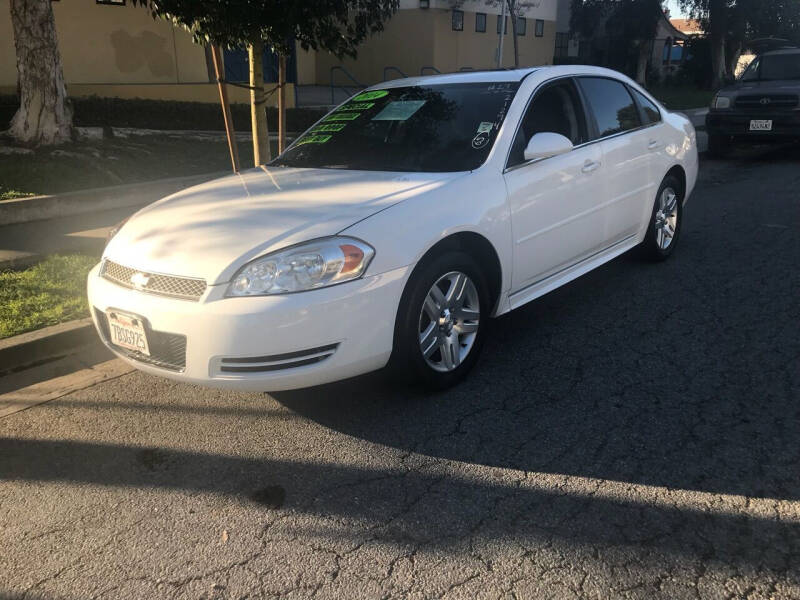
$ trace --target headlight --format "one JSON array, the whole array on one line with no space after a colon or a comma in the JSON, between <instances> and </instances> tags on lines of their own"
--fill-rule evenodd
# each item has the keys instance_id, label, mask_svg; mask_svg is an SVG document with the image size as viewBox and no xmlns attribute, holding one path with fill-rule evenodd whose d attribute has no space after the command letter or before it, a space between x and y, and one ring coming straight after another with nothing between
<instances>
[{"instance_id":1,"label":"headlight","mask_svg":"<svg viewBox=\"0 0 800 600\"><path fill-rule=\"evenodd\" d=\"M362 276L375 253L373 248L360 240L344 237L329 237L301 244L255 259L240 269L231 281L226 292L226 296L245 296L283 294L321 288L356 279Z\"/></svg>"},{"instance_id":2,"label":"headlight","mask_svg":"<svg viewBox=\"0 0 800 600\"><path fill-rule=\"evenodd\" d=\"M731 98L726 96L720 96L718 93L714 98L712 102L712 108L717 109L725 109L730 108Z\"/></svg>"}]
</instances>

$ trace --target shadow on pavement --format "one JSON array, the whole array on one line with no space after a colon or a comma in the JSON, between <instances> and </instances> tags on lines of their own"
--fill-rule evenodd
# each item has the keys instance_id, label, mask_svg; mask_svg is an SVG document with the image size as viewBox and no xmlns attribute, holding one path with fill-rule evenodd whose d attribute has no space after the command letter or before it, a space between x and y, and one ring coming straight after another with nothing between
<instances>
[{"instance_id":1,"label":"shadow on pavement","mask_svg":"<svg viewBox=\"0 0 800 600\"><path fill-rule=\"evenodd\" d=\"M68 441L0 439L0 479L29 482L69 482L75 484L177 490L225 495L263 507L266 512L281 509L332 519L310 527L325 528L340 524L354 536L382 526L381 540L407 543L410 539L444 549L467 536L476 535L487 541L504 539L537 540L557 539L564 542L597 545L633 545L682 556L713 557L733 563L743 562L784 571L800 539L800 524L781 521L770 516L758 517L677 508L667 503L656 504L570 493L570 489L540 489L518 486L512 481L471 478L422 470L387 470L273 459L254 459L152 448L135 448L121 445Z\"/></svg>"}]
</instances>

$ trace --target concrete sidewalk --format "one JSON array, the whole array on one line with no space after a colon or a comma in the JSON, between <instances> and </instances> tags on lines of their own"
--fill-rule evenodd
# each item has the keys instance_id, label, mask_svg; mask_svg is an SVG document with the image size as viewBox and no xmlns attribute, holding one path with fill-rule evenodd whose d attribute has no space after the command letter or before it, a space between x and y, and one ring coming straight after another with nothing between
<instances>
[{"instance_id":1,"label":"concrete sidewalk","mask_svg":"<svg viewBox=\"0 0 800 600\"><path fill-rule=\"evenodd\" d=\"M75 252L100 253L104 246L106 235L109 229L144 206L179 190L225 174L212 173L207 175L142 183L140 187L129 185L89 190L58 196L21 199L12 203L19 205L40 203L48 205L41 209L41 214L64 214L50 218L0 225L0 270L7 268L20 268L36 262L43 255L62 252ZM20 205L19 211L36 215L38 208L30 209ZM9 206L12 202L5 202L3 208L7 210L17 210ZM139 191L136 197L131 198L132 192ZM70 196L68 201L58 202Z\"/></svg>"}]
</instances>

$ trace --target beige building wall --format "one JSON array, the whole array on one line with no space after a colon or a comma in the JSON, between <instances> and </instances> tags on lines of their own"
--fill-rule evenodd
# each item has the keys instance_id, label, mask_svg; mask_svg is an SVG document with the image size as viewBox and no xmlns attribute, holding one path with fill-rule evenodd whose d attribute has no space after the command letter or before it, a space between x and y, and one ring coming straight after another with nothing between
<instances>
[{"instance_id":1,"label":"beige building wall","mask_svg":"<svg viewBox=\"0 0 800 600\"><path fill-rule=\"evenodd\" d=\"M205 50L203 46L194 43L190 34L166 21L153 19L148 10L141 7L96 4L95 0L65 0L52 3L68 94L76 97L90 95L112 97L219 102L216 84L210 83ZM17 77L13 35L8 0L0 0L0 93L15 93ZM249 102L249 92L240 88L228 88L233 102ZM287 91L287 106L294 106L294 93L292 85ZM277 100L277 94L272 94L269 100L274 105Z\"/></svg>"},{"instance_id":2,"label":"beige building wall","mask_svg":"<svg viewBox=\"0 0 800 600\"><path fill-rule=\"evenodd\" d=\"M434 67L443 73L468 68L476 70L496 68L497 34L497 14L487 14L486 32L475 32L476 12L464 11L464 31L452 31L452 13L450 9L430 8L400 10L386 23L384 31L373 36L359 47L357 58L340 60L332 55L322 52L316 52L315 68L310 68L311 52L301 60L302 50L298 54L298 84L329 85L331 78L331 67L342 66L360 83L370 85L384 80L384 67L396 67L409 76L419 75L423 67ZM552 64L555 41L555 20L544 20L544 36L535 37L535 18L528 18L525 36L516 36L519 44L519 63L521 67ZM514 65L513 38L509 19L508 32L504 37L503 66L509 67ZM336 71L334 78L335 85L348 85L353 84L345 74ZM402 76L390 69L386 74L387 80ZM435 72L425 69L428 75ZM301 70L301 61L306 63Z\"/></svg>"}]
</instances>

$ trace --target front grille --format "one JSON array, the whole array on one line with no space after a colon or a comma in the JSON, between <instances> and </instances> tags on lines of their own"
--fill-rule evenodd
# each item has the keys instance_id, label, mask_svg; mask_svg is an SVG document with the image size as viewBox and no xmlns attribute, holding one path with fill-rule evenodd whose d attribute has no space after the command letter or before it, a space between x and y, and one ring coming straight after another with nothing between
<instances>
[{"instance_id":1,"label":"front grille","mask_svg":"<svg viewBox=\"0 0 800 600\"><path fill-rule=\"evenodd\" d=\"M153 330L143 318L150 354L150 356L110 344L110 335L107 317L105 313L95 308L95 312L101 331L104 343L120 353L134 360L154 366L177 372L184 371L186 363L186 350L187 338L183 335Z\"/></svg>"},{"instance_id":2,"label":"front grille","mask_svg":"<svg viewBox=\"0 0 800 600\"><path fill-rule=\"evenodd\" d=\"M224 373L242 373L265 372L283 370L318 363L332 356L338 347L338 343L289 353L256 357L222 358L219 370Z\"/></svg>"},{"instance_id":3,"label":"front grille","mask_svg":"<svg viewBox=\"0 0 800 600\"><path fill-rule=\"evenodd\" d=\"M105 260L101 268L101 275L106 279L124 287L154 294L189 300L197 301L202 296L206 289L206 282L201 279L173 276L145 272L118 264L110 260ZM136 286L132 281L132 277L137 274L141 274L146 281L143 285Z\"/></svg>"},{"instance_id":4,"label":"front grille","mask_svg":"<svg viewBox=\"0 0 800 600\"><path fill-rule=\"evenodd\" d=\"M754 95L741 95L736 98L735 104L737 108L757 109L760 110L794 108L798 105L798 96L790 94L756 94Z\"/></svg>"}]
</instances>

